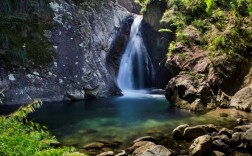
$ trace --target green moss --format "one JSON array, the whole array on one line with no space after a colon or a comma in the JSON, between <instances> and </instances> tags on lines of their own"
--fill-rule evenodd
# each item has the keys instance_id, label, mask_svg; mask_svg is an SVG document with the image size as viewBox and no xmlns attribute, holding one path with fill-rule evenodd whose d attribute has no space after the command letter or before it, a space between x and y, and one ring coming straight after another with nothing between
<instances>
[{"instance_id":1,"label":"green moss","mask_svg":"<svg viewBox=\"0 0 252 156\"><path fill-rule=\"evenodd\" d=\"M212 43L216 48L220 47L224 47L225 45L225 38L223 36L219 35L220 36L215 36Z\"/></svg>"},{"instance_id":2,"label":"green moss","mask_svg":"<svg viewBox=\"0 0 252 156\"><path fill-rule=\"evenodd\" d=\"M176 32L176 39L178 42L185 43L186 44L190 42L190 40L188 34L186 34L180 30Z\"/></svg>"},{"instance_id":3,"label":"green moss","mask_svg":"<svg viewBox=\"0 0 252 156\"><path fill-rule=\"evenodd\" d=\"M202 19L195 19L192 23L192 25L199 29L201 32L205 32L208 28L207 24L206 26Z\"/></svg>"},{"instance_id":4,"label":"green moss","mask_svg":"<svg viewBox=\"0 0 252 156\"><path fill-rule=\"evenodd\" d=\"M175 49L176 48L175 45L176 44L173 40L169 45L168 50L167 57L170 57Z\"/></svg>"},{"instance_id":5,"label":"green moss","mask_svg":"<svg viewBox=\"0 0 252 156\"><path fill-rule=\"evenodd\" d=\"M183 53L179 53L179 57L181 60L185 60L186 56L186 52L181 52Z\"/></svg>"}]
</instances>

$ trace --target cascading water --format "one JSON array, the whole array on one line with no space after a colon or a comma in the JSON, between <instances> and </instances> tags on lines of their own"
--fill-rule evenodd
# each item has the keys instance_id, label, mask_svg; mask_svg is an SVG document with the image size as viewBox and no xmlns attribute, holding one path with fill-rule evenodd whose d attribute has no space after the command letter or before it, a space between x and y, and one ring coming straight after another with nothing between
<instances>
[{"instance_id":1,"label":"cascading water","mask_svg":"<svg viewBox=\"0 0 252 156\"><path fill-rule=\"evenodd\" d=\"M120 89L125 90L142 89L148 87L150 87L152 80L153 65L152 64L146 48L143 41L142 35L140 30L141 26L142 16L137 16L134 20L134 21L131 27L130 38L130 39L123 55L121 60L120 67L117 80Z\"/></svg>"}]
</instances>

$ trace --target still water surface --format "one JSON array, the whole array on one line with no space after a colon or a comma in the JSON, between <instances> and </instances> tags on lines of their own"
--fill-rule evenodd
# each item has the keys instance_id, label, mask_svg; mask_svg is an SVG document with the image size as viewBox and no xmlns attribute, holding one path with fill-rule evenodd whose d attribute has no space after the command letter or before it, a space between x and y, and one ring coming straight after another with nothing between
<instances>
[{"instance_id":1,"label":"still water surface","mask_svg":"<svg viewBox=\"0 0 252 156\"><path fill-rule=\"evenodd\" d=\"M218 126L231 127L235 125L235 119L239 112L227 110L216 111L213 113L208 113L204 115L199 115L182 110L171 108L169 102L166 100L164 95L152 94L150 92L141 90L143 91L124 92L124 96L99 99L93 99L71 103L65 103L45 104L33 114L29 116L29 118L48 127L61 143L65 145L74 145L81 148L85 144L97 141L118 141L123 143L121 148L129 147L131 141L139 137L147 135L151 135L162 138L166 137L170 133L172 129L181 124L185 123L191 125L212 123ZM223 111L229 114L229 118L224 118L220 117L220 113L223 113Z\"/></svg>"}]
</instances>

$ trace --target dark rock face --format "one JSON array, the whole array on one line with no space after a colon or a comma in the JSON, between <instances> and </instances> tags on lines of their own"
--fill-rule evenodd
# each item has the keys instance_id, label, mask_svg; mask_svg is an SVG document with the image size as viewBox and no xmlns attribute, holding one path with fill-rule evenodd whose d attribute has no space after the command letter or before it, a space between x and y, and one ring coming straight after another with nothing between
<instances>
[{"instance_id":1,"label":"dark rock face","mask_svg":"<svg viewBox=\"0 0 252 156\"><path fill-rule=\"evenodd\" d=\"M108 53L106 57L106 65L111 75L112 76L113 76L115 80L118 74L121 58L126 47L129 37L131 29L131 26L134 20L134 18L133 16L129 16L123 21L122 25L117 31L114 35L114 38L112 42Z\"/></svg>"},{"instance_id":2,"label":"dark rock face","mask_svg":"<svg viewBox=\"0 0 252 156\"><path fill-rule=\"evenodd\" d=\"M51 64L47 68L39 69L32 69L21 67L11 69L0 68L0 88L4 88L6 97L4 103L7 104L18 104L30 102L32 99L39 98L47 102L58 101L70 99L75 100L82 99L88 97L104 97L119 94L120 90L117 86L114 80L114 76L111 75L106 65L107 57L108 53L116 34L124 33L127 37L127 31L125 27L125 21L131 15L128 11L112 1L108 0L100 2L92 1L84 1L80 3L67 2L63 0L56 0L50 4L54 14L54 24L53 28L44 31L45 35L52 44L56 52L56 56Z\"/></svg>"},{"instance_id":3,"label":"dark rock face","mask_svg":"<svg viewBox=\"0 0 252 156\"><path fill-rule=\"evenodd\" d=\"M151 58L155 69L154 82L153 86L158 88L162 88L164 89L167 84L167 82L171 79L171 75L169 71L165 67L166 56L167 50L168 45L172 37L172 34L171 36L164 32L159 32L153 28L150 24L145 21L143 21L142 24L142 33L144 42Z\"/></svg>"},{"instance_id":4,"label":"dark rock face","mask_svg":"<svg viewBox=\"0 0 252 156\"><path fill-rule=\"evenodd\" d=\"M154 80L153 85L155 87L164 89L168 82L171 78L172 77L170 72L165 67L166 55L168 46L170 41L173 39L174 35L170 33L164 32L159 32L159 29L163 28L163 24L160 21L166 8L166 4L167 3L162 0L160 1L151 1L143 15L142 29L142 33L144 41L145 44L153 63L155 70Z\"/></svg>"},{"instance_id":5,"label":"dark rock face","mask_svg":"<svg viewBox=\"0 0 252 156\"><path fill-rule=\"evenodd\" d=\"M130 12L137 14L139 14L140 10L141 10L141 6L135 3L134 0L117 0L117 3L125 8Z\"/></svg>"},{"instance_id":6,"label":"dark rock face","mask_svg":"<svg viewBox=\"0 0 252 156\"><path fill-rule=\"evenodd\" d=\"M144 13L144 21L150 25L155 31L158 31L161 27L162 29L162 23L161 25L160 21L166 9L166 2L163 0L159 0L157 1L151 1L148 5L145 12Z\"/></svg>"}]
</instances>

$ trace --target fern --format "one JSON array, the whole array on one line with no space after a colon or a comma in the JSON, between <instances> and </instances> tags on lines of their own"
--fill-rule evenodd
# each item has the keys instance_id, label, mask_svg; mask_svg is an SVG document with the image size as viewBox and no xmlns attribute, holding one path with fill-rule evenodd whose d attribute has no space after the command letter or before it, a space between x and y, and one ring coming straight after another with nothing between
<instances>
[{"instance_id":1,"label":"fern","mask_svg":"<svg viewBox=\"0 0 252 156\"><path fill-rule=\"evenodd\" d=\"M214 2L214 0L204 0L206 5L207 5L206 11L207 13L210 12L211 8L212 9Z\"/></svg>"},{"instance_id":2,"label":"fern","mask_svg":"<svg viewBox=\"0 0 252 156\"><path fill-rule=\"evenodd\" d=\"M4 89L0 89L0 104L4 103L2 102L4 101L2 101L5 96L4 93Z\"/></svg>"},{"instance_id":3,"label":"fern","mask_svg":"<svg viewBox=\"0 0 252 156\"><path fill-rule=\"evenodd\" d=\"M20 108L15 112L8 116L11 117L18 119L21 119L26 118L28 114L33 113L34 111L42 106L42 101L40 100L36 100L31 103Z\"/></svg>"},{"instance_id":4,"label":"fern","mask_svg":"<svg viewBox=\"0 0 252 156\"><path fill-rule=\"evenodd\" d=\"M170 29L159 29L159 32L165 32L172 33L172 30Z\"/></svg>"}]
</instances>

